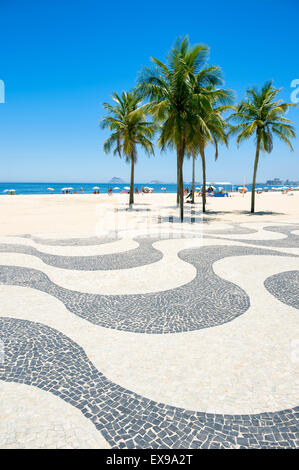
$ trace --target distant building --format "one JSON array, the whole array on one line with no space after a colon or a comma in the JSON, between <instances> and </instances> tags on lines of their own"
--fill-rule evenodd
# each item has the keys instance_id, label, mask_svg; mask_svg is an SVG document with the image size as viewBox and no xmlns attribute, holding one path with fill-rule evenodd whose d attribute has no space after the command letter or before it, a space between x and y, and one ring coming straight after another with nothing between
<instances>
[{"instance_id":1,"label":"distant building","mask_svg":"<svg viewBox=\"0 0 299 470\"><path fill-rule=\"evenodd\" d=\"M299 185L299 181L291 181L287 179L284 183L285 186L295 186Z\"/></svg>"},{"instance_id":2,"label":"distant building","mask_svg":"<svg viewBox=\"0 0 299 470\"><path fill-rule=\"evenodd\" d=\"M284 181L278 178L274 178L273 180L267 180L266 183L267 185L272 186L294 186L299 185L299 181L292 181L288 180L288 179Z\"/></svg>"},{"instance_id":3,"label":"distant building","mask_svg":"<svg viewBox=\"0 0 299 470\"><path fill-rule=\"evenodd\" d=\"M283 185L283 181L282 180L278 178L274 178L273 180L268 180L267 179L266 184L272 186L278 185L277 186L281 185L279 186Z\"/></svg>"}]
</instances>

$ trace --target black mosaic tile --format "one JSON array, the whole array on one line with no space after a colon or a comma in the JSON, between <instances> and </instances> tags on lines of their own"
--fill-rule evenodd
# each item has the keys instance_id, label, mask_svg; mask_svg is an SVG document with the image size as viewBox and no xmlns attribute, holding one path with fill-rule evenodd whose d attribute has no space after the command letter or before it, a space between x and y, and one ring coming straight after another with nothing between
<instances>
[{"instance_id":1,"label":"black mosaic tile","mask_svg":"<svg viewBox=\"0 0 299 470\"><path fill-rule=\"evenodd\" d=\"M276 233L281 233L287 237L280 239L267 240L241 239L236 238L232 239L231 238L228 240L239 241L237 242L247 243L251 245L270 247L277 248L299 248L299 236L290 232L294 231L299 230L299 224L288 224L284 226L272 226L264 227L263 230ZM222 240L226 238L221 237Z\"/></svg>"},{"instance_id":2,"label":"black mosaic tile","mask_svg":"<svg viewBox=\"0 0 299 470\"><path fill-rule=\"evenodd\" d=\"M45 253L29 246L16 244L0 244L0 252L11 253L17 253L26 254L38 257L46 264L60 268L67 269L88 271L103 270L126 269L146 265L159 261L163 256L162 252L154 248L152 244L161 238L140 238L136 240L140 244L137 248L126 251L120 253L116 253L92 256L63 256Z\"/></svg>"},{"instance_id":3,"label":"black mosaic tile","mask_svg":"<svg viewBox=\"0 0 299 470\"><path fill-rule=\"evenodd\" d=\"M37 243L42 245L59 246L84 246L97 245L109 243L114 242L120 239L116 236L106 236L100 237L94 236L83 238L69 238L57 239L40 237L28 234L18 235L18 237L30 239Z\"/></svg>"},{"instance_id":4,"label":"black mosaic tile","mask_svg":"<svg viewBox=\"0 0 299 470\"><path fill-rule=\"evenodd\" d=\"M299 309L299 271L289 271L277 274L276 274L267 278L264 283L266 289L276 298L280 301L294 308Z\"/></svg>"},{"instance_id":5,"label":"black mosaic tile","mask_svg":"<svg viewBox=\"0 0 299 470\"><path fill-rule=\"evenodd\" d=\"M47 275L40 271L28 268L12 266L0 266L0 283L34 288L52 295L62 302L68 310L90 322L104 327L133 332L161 334L195 330L212 327L231 321L248 310L250 303L249 298L245 291L238 286L217 276L213 270L213 263L223 258L232 256L259 255L292 256L284 253L251 247L227 246L207 246L183 250L178 255L181 259L193 265L196 269L196 275L194 280L179 287L155 293L123 295L99 295L79 292L66 289L52 282Z\"/></svg>"},{"instance_id":6,"label":"black mosaic tile","mask_svg":"<svg viewBox=\"0 0 299 470\"><path fill-rule=\"evenodd\" d=\"M96 369L81 347L61 333L47 326L29 321L9 318L0 318L0 337L5 347L5 361L0 366L0 379L7 382L25 383L52 393L79 409L87 419L91 421L113 448L296 448L295 429L298 433L298 407L271 413L262 413L251 415L226 415L197 412L174 407L161 403L157 403L134 393L110 381Z\"/></svg>"}]
</instances>

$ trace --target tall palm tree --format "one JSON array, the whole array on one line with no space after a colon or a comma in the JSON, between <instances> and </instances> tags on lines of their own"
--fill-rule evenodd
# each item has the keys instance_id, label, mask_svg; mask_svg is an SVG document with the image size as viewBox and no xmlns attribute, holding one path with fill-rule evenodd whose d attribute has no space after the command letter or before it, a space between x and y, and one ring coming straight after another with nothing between
<instances>
[{"instance_id":1,"label":"tall palm tree","mask_svg":"<svg viewBox=\"0 0 299 470\"><path fill-rule=\"evenodd\" d=\"M296 137L295 131L291 121L284 117L290 106L296 106L289 103L285 103L281 100L276 99L277 95L281 89L274 89L272 81L267 81L259 91L256 87L247 89L247 97L235 108L235 112L230 117L235 123L230 132L237 134L237 145L255 135L256 141L256 147L253 176L251 199L251 213L254 213L255 207L255 194L256 178L260 152L261 150L271 154L273 147L273 136L276 136L293 150L290 139Z\"/></svg>"},{"instance_id":2,"label":"tall palm tree","mask_svg":"<svg viewBox=\"0 0 299 470\"><path fill-rule=\"evenodd\" d=\"M210 108L211 104L205 88L221 83L220 71L219 67L206 67L206 62L209 50L207 46L201 45L190 46L188 38L179 39L169 53L165 64L156 58L151 58L155 66L144 69L138 81L138 87L142 94L148 97L150 101L147 108L157 121L161 123L161 130L158 143L163 150L167 147L176 149L177 159L177 201L180 205L180 217L183 222L184 201L183 196L183 164L188 145L202 124L198 109ZM197 84L196 93L193 83Z\"/></svg>"},{"instance_id":3,"label":"tall palm tree","mask_svg":"<svg viewBox=\"0 0 299 470\"><path fill-rule=\"evenodd\" d=\"M194 200L194 172L195 158L198 153L201 157L202 167L202 208L203 212L206 212L206 168L205 149L207 145L212 144L215 146L215 161L218 157L218 149L219 143L223 143L227 146L228 142L227 131L228 126L226 120L222 117L223 112L233 108L230 104L224 105L218 102L230 102L233 98L231 93L229 90L221 89L215 90L212 88L205 90L210 101L210 107L206 108L199 107L198 112L201 119L199 128L198 128L196 133L194 133L188 147L189 153L192 157L193 161L192 183L193 193L193 202Z\"/></svg>"},{"instance_id":4,"label":"tall palm tree","mask_svg":"<svg viewBox=\"0 0 299 470\"><path fill-rule=\"evenodd\" d=\"M208 132L199 134L199 152L201 157L202 165L202 211L206 213L206 166L205 149L207 145L211 144L215 146L215 162L218 158L219 152L218 150L220 142L228 146L227 127L227 123L221 114L226 110L231 108L231 105L223 105L217 106L218 99L216 94L215 96L215 100L211 110L203 118L205 122ZM228 100L232 99L229 96L230 93L228 91Z\"/></svg>"},{"instance_id":5,"label":"tall palm tree","mask_svg":"<svg viewBox=\"0 0 299 470\"><path fill-rule=\"evenodd\" d=\"M195 146L192 146L191 150L192 162L192 194L191 203L194 204L195 200L195 163L197 154Z\"/></svg>"},{"instance_id":6,"label":"tall palm tree","mask_svg":"<svg viewBox=\"0 0 299 470\"><path fill-rule=\"evenodd\" d=\"M127 162L131 162L131 169L129 201L130 207L134 202L134 167L137 161L137 146L140 145L145 152L150 155L154 153L153 145L151 140L157 129L157 124L146 121L146 114L141 105L140 95L134 90L131 92L123 92L120 96L114 92L112 98L115 104L102 103L108 114L101 120L101 128L107 128L111 131L111 135L104 143L104 152L109 153L112 149L115 156L117 153L120 157L124 156Z\"/></svg>"},{"instance_id":7,"label":"tall palm tree","mask_svg":"<svg viewBox=\"0 0 299 470\"><path fill-rule=\"evenodd\" d=\"M195 197L195 164L197 156L199 152L198 146L194 139L193 143L192 141L187 144L186 149L186 156L190 159L192 159L192 176L191 191L192 195L191 199L191 203L194 204L195 200L194 195Z\"/></svg>"}]
</instances>

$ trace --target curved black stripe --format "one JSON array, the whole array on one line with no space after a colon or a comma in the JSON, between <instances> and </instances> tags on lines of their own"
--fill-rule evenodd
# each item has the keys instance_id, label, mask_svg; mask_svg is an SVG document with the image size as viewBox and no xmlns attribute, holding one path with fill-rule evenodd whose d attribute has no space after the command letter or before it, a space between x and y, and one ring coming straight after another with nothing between
<instances>
[{"instance_id":1,"label":"curved black stripe","mask_svg":"<svg viewBox=\"0 0 299 470\"><path fill-rule=\"evenodd\" d=\"M35 386L58 396L80 410L86 418L90 419L113 448L235 448L242 447L259 448L296 447L296 436L298 432L298 416L299 408L251 415L224 415L190 411L149 400L110 381L96 369L81 347L60 332L44 325L24 320L8 318L0 318L0 337L5 347L5 361L0 366L0 379L9 382L15 382Z\"/></svg>"},{"instance_id":2,"label":"curved black stripe","mask_svg":"<svg viewBox=\"0 0 299 470\"><path fill-rule=\"evenodd\" d=\"M38 257L46 264L56 267L65 269L91 271L100 270L108 270L125 269L142 266L156 262L163 258L163 254L152 246L154 242L159 240L159 238L139 238L135 240L140 244L137 248L122 252L102 255L82 256L63 256L45 253L29 246L16 244L0 244L0 252L9 253L17 253L26 254Z\"/></svg>"},{"instance_id":3,"label":"curved black stripe","mask_svg":"<svg viewBox=\"0 0 299 470\"><path fill-rule=\"evenodd\" d=\"M82 246L99 245L103 244L110 243L120 240L117 236L104 237L100 237L94 236L83 238L74 238L63 239L43 238L28 234L24 235L18 235L17 237L25 238L30 239L37 243L42 245L61 246Z\"/></svg>"},{"instance_id":4,"label":"curved black stripe","mask_svg":"<svg viewBox=\"0 0 299 470\"><path fill-rule=\"evenodd\" d=\"M290 232L292 232L299 229L299 225L295 224L290 225L281 227L282 226L274 226L264 227L264 230L272 232L279 233L286 235L286 238L273 240L264 240L240 239L236 238L232 239L231 238L227 239L223 237L220 239L234 241L245 243L262 247L265 246L276 248L299 248L299 235L294 234ZM213 238L217 238L215 235Z\"/></svg>"},{"instance_id":5,"label":"curved black stripe","mask_svg":"<svg viewBox=\"0 0 299 470\"><path fill-rule=\"evenodd\" d=\"M289 271L281 273L268 277L264 283L266 289L276 298L282 302L299 310L299 271Z\"/></svg>"},{"instance_id":6,"label":"curved black stripe","mask_svg":"<svg viewBox=\"0 0 299 470\"><path fill-rule=\"evenodd\" d=\"M250 303L249 298L245 291L238 286L217 276L214 272L212 267L213 263L223 258L233 256L258 255L292 256L287 254L269 250L264 250L250 247L222 246L207 246L183 250L178 254L181 259L193 265L196 269L196 276L192 281L182 286L157 293L122 295L99 295L79 292L66 289L54 283L43 272L33 269L11 266L1 266L0 275L0 283L34 288L52 295L64 303L68 310L90 322L104 327L133 332L161 334L195 330L212 327L231 321L248 310ZM172 275L169 271L164 275Z\"/></svg>"}]
</instances>

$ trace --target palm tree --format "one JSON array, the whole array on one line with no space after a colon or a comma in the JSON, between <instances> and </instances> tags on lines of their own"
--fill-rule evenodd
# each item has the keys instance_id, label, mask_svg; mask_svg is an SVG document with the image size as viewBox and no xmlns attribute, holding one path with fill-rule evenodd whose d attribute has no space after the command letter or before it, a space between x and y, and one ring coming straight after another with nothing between
<instances>
[{"instance_id":1,"label":"palm tree","mask_svg":"<svg viewBox=\"0 0 299 470\"><path fill-rule=\"evenodd\" d=\"M281 89L274 89L272 81L267 81L259 91L256 87L247 89L247 95L246 100L242 101L230 117L236 124L232 128L230 132L237 134L237 145L255 135L256 141L256 149L254 165L251 199L251 213L254 213L255 207L255 192L256 178L260 152L261 150L271 154L273 147L273 136L276 136L285 143L293 150L290 139L296 137L292 122L284 117L290 106L296 106L289 103L285 103L281 100L276 99L277 95Z\"/></svg>"},{"instance_id":2,"label":"palm tree","mask_svg":"<svg viewBox=\"0 0 299 470\"><path fill-rule=\"evenodd\" d=\"M134 167L137 161L137 145L140 145L147 154L154 154L154 149L151 141L157 129L157 125L151 122L146 121L146 114L141 105L140 95L134 90L131 92L123 92L120 96L114 92L112 98L115 104L104 103L103 105L108 113L101 121L101 128L107 128L111 131L111 135L104 143L104 150L106 154L113 150L115 156L117 153L120 157L124 156L127 162L131 163L130 191L129 202L130 207L134 202Z\"/></svg>"},{"instance_id":3,"label":"palm tree","mask_svg":"<svg viewBox=\"0 0 299 470\"><path fill-rule=\"evenodd\" d=\"M210 107L199 107L198 111L201 121L196 133L194 133L188 147L189 153L192 157L193 161L192 182L193 194L193 203L194 201L194 176L195 170L194 168L196 155L200 154L202 165L202 208L203 212L206 212L206 168L205 149L207 145L212 144L215 146L215 161L218 157L218 149L219 143L223 143L227 146L228 142L227 133L227 123L222 115L223 112L233 108L230 104L225 105L220 103L232 101L233 97L229 90L208 88L206 91L206 95L210 102Z\"/></svg>"},{"instance_id":4,"label":"palm tree","mask_svg":"<svg viewBox=\"0 0 299 470\"><path fill-rule=\"evenodd\" d=\"M155 58L151 58L154 64L153 68L145 68L138 81L138 88L143 95L148 97L150 101L147 105L147 109L162 126L158 143L164 151L166 147L176 149L177 159L177 202L180 206L180 217L183 222L184 201L183 196L183 164L188 145L192 140L194 135L203 124L198 112L199 108L208 109L211 105L206 88L221 83L220 71L219 67L205 67L209 48L203 45L190 46L188 38L178 40L168 55L166 64Z\"/></svg>"},{"instance_id":5,"label":"palm tree","mask_svg":"<svg viewBox=\"0 0 299 470\"><path fill-rule=\"evenodd\" d=\"M218 159L219 151L218 152L219 143L223 143L227 146L228 145L227 128L227 123L221 114L232 106L228 105L223 105L217 106L218 97L215 94L215 101L212 105L212 109L203 118L205 122L208 132L200 134L198 139L199 141L199 152L201 157L202 165L202 209L203 213L206 212L206 168L205 149L207 145L212 144L215 146L215 161ZM227 100L232 99L229 97L230 93L228 91L227 96Z\"/></svg>"},{"instance_id":6,"label":"palm tree","mask_svg":"<svg viewBox=\"0 0 299 470\"><path fill-rule=\"evenodd\" d=\"M191 203L194 204L195 200L195 165L196 155L197 155L195 146L192 146L191 150L192 160L192 196Z\"/></svg>"},{"instance_id":7,"label":"palm tree","mask_svg":"<svg viewBox=\"0 0 299 470\"><path fill-rule=\"evenodd\" d=\"M195 194L195 164L196 158L199 152L198 147L198 146L195 141L193 142L189 142L187 146L186 147L186 155L190 160L192 157L192 181L191 186L192 190L191 191L192 195L191 199L191 203L194 204L195 200L194 198Z\"/></svg>"}]
</instances>

